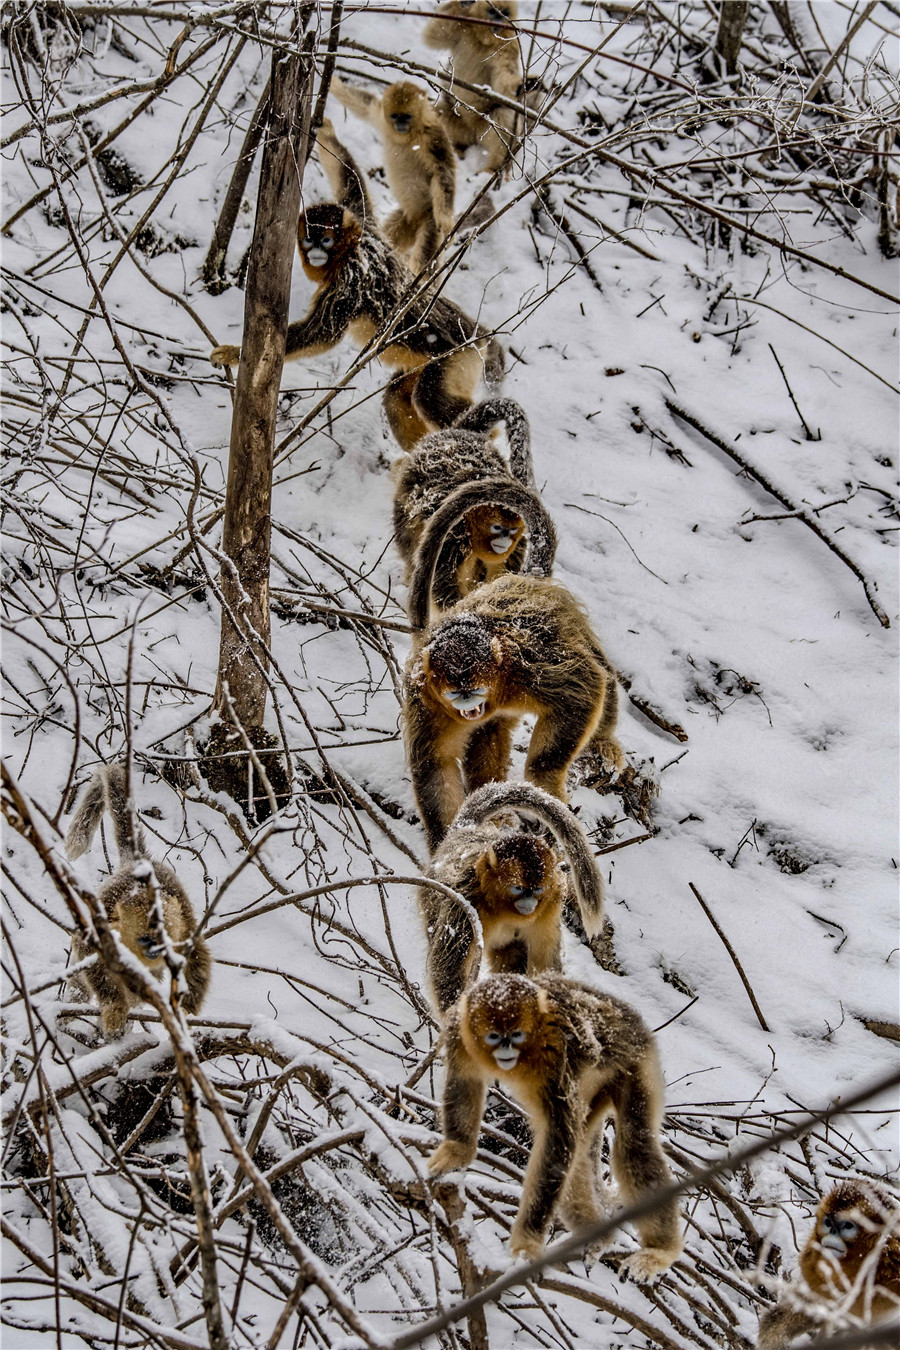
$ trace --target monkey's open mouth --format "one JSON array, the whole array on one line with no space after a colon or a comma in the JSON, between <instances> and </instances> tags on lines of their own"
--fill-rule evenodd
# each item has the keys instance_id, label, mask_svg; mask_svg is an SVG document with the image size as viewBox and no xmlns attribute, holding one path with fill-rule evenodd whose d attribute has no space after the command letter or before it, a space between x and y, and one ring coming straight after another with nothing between
<instances>
[{"instance_id":1,"label":"monkey's open mouth","mask_svg":"<svg viewBox=\"0 0 900 1350\"><path fill-rule=\"evenodd\" d=\"M458 713L466 720L477 720L484 715L487 708L486 696L488 692L486 687L466 688L447 691L445 696Z\"/></svg>"},{"instance_id":2,"label":"monkey's open mouth","mask_svg":"<svg viewBox=\"0 0 900 1350\"><path fill-rule=\"evenodd\" d=\"M511 536L501 536L490 540L490 547L495 553L500 554L507 552L512 545L512 540Z\"/></svg>"}]
</instances>

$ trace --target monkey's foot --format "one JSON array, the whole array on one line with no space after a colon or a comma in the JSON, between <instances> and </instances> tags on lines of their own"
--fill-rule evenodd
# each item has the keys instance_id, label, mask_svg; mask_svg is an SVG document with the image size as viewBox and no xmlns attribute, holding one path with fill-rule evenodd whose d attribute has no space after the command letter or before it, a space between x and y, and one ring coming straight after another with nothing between
<instances>
[{"instance_id":1,"label":"monkey's foot","mask_svg":"<svg viewBox=\"0 0 900 1350\"><path fill-rule=\"evenodd\" d=\"M672 1264L679 1254L678 1250L651 1247L642 1249L624 1259L620 1264L619 1273L620 1280L631 1279L638 1283L651 1283Z\"/></svg>"},{"instance_id":2,"label":"monkey's foot","mask_svg":"<svg viewBox=\"0 0 900 1350\"><path fill-rule=\"evenodd\" d=\"M469 1145L456 1141L444 1140L430 1157L428 1165L429 1173L433 1176L438 1176L448 1172L465 1169L473 1159L475 1155L475 1149Z\"/></svg>"},{"instance_id":3,"label":"monkey's foot","mask_svg":"<svg viewBox=\"0 0 900 1350\"><path fill-rule=\"evenodd\" d=\"M592 747L603 759L606 763L617 770L621 771L626 763L624 752L618 740L613 737L605 740L593 742Z\"/></svg>"},{"instance_id":4,"label":"monkey's foot","mask_svg":"<svg viewBox=\"0 0 900 1350\"><path fill-rule=\"evenodd\" d=\"M535 1260L540 1256L543 1250L543 1238L541 1234L536 1234L532 1231L514 1225L510 1236L510 1251L512 1256L518 1259Z\"/></svg>"},{"instance_id":5,"label":"monkey's foot","mask_svg":"<svg viewBox=\"0 0 900 1350\"><path fill-rule=\"evenodd\" d=\"M104 1009L102 1015L102 1028L107 1041L120 1039L124 1034L126 1028L128 1013L128 1007L112 1006Z\"/></svg>"},{"instance_id":6,"label":"monkey's foot","mask_svg":"<svg viewBox=\"0 0 900 1350\"><path fill-rule=\"evenodd\" d=\"M228 344L216 346L210 354L210 361L213 366L220 367L238 366L240 359L240 347Z\"/></svg>"}]
</instances>

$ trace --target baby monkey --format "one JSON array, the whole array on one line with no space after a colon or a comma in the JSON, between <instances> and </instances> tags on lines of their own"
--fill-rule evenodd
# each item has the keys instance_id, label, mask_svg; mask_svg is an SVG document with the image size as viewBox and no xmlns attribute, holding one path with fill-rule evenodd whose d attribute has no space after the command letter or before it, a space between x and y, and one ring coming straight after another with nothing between
<instances>
[{"instance_id":1,"label":"baby monkey","mask_svg":"<svg viewBox=\"0 0 900 1350\"><path fill-rule=\"evenodd\" d=\"M759 1350L779 1350L804 1333L824 1328L827 1317L837 1309L865 1323L877 1322L891 1314L900 1315L900 1200L874 1183L864 1179L851 1179L834 1186L818 1205L815 1225L800 1255L799 1267L803 1283L796 1289L795 1302L784 1299L761 1316L758 1342Z\"/></svg>"},{"instance_id":2,"label":"baby monkey","mask_svg":"<svg viewBox=\"0 0 900 1350\"><path fill-rule=\"evenodd\" d=\"M672 1181L659 1138L664 1102L663 1083L654 1038L636 1011L627 1004L559 974L545 972L531 979L511 974L496 975L473 986L448 1014L443 1040L447 1072L443 1102L443 1141L430 1158L429 1169L434 1176L465 1167L475 1158L487 1084L496 1079L518 1099L528 1115L534 1138L509 1248L514 1256L532 1259L539 1256L554 1211L572 1231L603 1218L604 1198L596 1171L603 1129L610 1113L616 1120L611 1166L623 1200L632 1203ZM636 1280L649 1281L671 1264L682 1250L677 1203L673 1200L637 1221L643 1249L626 1258L622 1268Z\"/></svg>"},{"instance_id":3,"label":"baby monkey","mask_svg":"<svg viewBox=\"0 0 900 1350\"><path fill-rule=\"evenodd\" d=\"M463 414L452 428L429 434L392 466L395 480L394 515L395 541L407 567L407 583L411 580L416 551L422 549L422 574L427 571L434 553L431 599L436 610L448 608L476 587L507 571L522 572L529 553L529 568L546 575L551 569L556 546L556 531L534 488L528 421L520 405L511 399L495 398L482 402ZM510 455L508 464L489 434L502 419L506 421ZM515 504L522 501L531 515L530 552L526 546L526 523ZM472 507L463 514L462 503L472 501Z\"/></svg>"},{"instance_id":4,"label":"baby monkey","mask_svg":"<svg viewBox=\"0 0 900 1350\"><path fill-rule=\"evenodd\" d=\"M187 944L197 926L193 908L174 871L165 862L150 861L145 835L128 803L124 765L120 763L100 767L91 779L74 816L65 841L66 856L73 861L88 851L105 809L113 821L119 868L100 888L98 896L110 922L129 951L158 979L165 968L166 939L160 927L160 916L169 942L175 946ZM102 1028L107 1040L123 1036L129 1010L141 1001L119 977L106 969L100 960L74 977L71 984L83 995L95 998L102 1010ZM180 1004L185 1012L193 1015L201 1009L209 984L212 961L205 939L196 935L189 946L184 968L187 991ZM73 940L73 957L78 963L91 955L93 951L77 934Z\"/></svg>"},{"instance_id":5,"label":"baby monkey","mask_svg":"<svg viewBox=\"0 0 900 1350\"><path fill-rule=\"evenodd\" d=\"M387 217L382 227L390 242L404 255L412 271L417 273L435 254L453 227L456 177L456 157L445 128L420 88L406 80L391 84L382 95L348 84L334 77L329 90L350 111L373 125L383 140L385 175L399 207Z\"/></svg>"},{"instance_id":6,"label":"baby monkey","mask_svg":"<svg viewBox=\"0 0 900 1350\"><path fill-rule=\"evenodd\" d=\"M582 921L589 937L603 930L603 884L581 826L569 809L528 783L488 784L468 797L433 858L431 876L466 897L481 919L486 967L492 973L507 972L532 975L543 970L561 970L561 917L569 885L561 865L566 858ZM477 952L468 918L451 899L422 886L418 896L428 935L428 969L435 1005L443 1015L459 998L476 973ZM520 812L536 818L556 836L553 843L540 834L525 831L515 814Z\"/></svg>"}]
</instances>

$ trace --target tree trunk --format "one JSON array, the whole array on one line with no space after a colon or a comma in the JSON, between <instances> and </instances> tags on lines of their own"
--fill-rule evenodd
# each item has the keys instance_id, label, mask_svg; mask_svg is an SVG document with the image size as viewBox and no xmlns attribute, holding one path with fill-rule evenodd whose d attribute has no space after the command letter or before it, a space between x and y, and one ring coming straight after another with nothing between
<instances>
[{"instance_id":1,"label":"tree trunk","mask_svg":"<svg viewBox=\"0 0 900 1350\"><path fill-rule=\"evenodd\" d=\"M266 701L267 649L270 635L269 576L273 453L277 405L284 355L293 256L300 203L301 175L308 136L314 68L308 41L302 51L273 52L270 115L263 149L256 217L246 291L243 334L232 425L222 547L233 566L223 566L221 583L228 612L223 612L215 707L225 719L249 731L262 727Z\"/></svg>"},{"instance_id":2,"label":"tree trunk","mask_svg":"<svg viewBox=\"0 0 900 1350\"><path fill-rule=\"evenodd\" d=\"M749 0L722 0L720 7L719 25L716 37L715 48L717 55L722 59L727 75L733 75L736 71L749 4Z\"/></svg>"}]
</instances>

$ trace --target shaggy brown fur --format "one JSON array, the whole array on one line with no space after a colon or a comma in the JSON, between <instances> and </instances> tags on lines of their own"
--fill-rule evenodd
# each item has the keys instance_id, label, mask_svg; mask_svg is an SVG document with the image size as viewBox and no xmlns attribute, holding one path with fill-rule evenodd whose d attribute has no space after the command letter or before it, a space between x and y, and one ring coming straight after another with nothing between
<instances>
[{"instance_id":1,"label":"shaggy brown fur","mask_svg":"<svg viewBox=\"0 0 900 1350\"><path fill-rule=\"evenodd\" d=\"M358 168L326 122L318 136L319 145L329 147L329 165L342 189L339 202L312 206L299 218L298 243L304 270L318 287L307 316L288 325L285 357L286 361L333 349L346 334L363 347L396 315L401 297L413 293L413 276L377 229ZM377 350L380 362L401 373L385 390L384 405L393 434L404 449L410 449L427 432L451 425L471 404L480 377L499 378L503 368L502 348L457 306L442 296L421 294L405 308L399 331ZM215 348L209 358L214 365L237 365L240 359L240 348L227 344Z\"/></svg>"},{"instance_id":2,"label":"shaggy brown fur","mask_svg":"<svg viewBox=\"0 0 900 1350\"><path fill-rule=\"evenodd\" d=\"M793 1292L761 1317L758 1343L761 1350L780 1350L796 1337L823 1327L829 1314L838 1310L866 1324L900 1313L900 1202L895 1195L865 1179L853 1179L839 1183L819 1203L814 1227L800 1255L799 1268L802 1279Z\"/></svg>"},{"instance_id":3,"label":"shaggy brown fur","mask_svg":"<svg viewBox=\"0 0 900 1350\"><path fill-rule=\"evenodd\" d=\"M475 985L448 1015L443 1043L447 1069L443 1106L444 1139L432 1156L428 1167L434 1176L469 1165L475 1155L487 1084L497 1078L522 1103L535 1134L521 1200L510 1241L511 1254L531 1259L539 1255L555 1209L571 1230L600 1219L604 1206L596 1164L604 1123L611 1113L616 1119L611 1165L623 1199L630 1203L671 1181L659 1139L664 1101L663 1083L654 1039L638 1014L627 1004L560 975L545 973L530 980L518 975L498 975ZM671 1264L681 1251L677 1205L674 1201L637 1222L643 1249L627 1258L623 1268L637 1280L650 1280Z\"/></svg>"},{"instance_id":4,"label":"shaggy brown fur","mask_svg":"<svg viewBox=\"0 0 900 1350\"><path fill-rule=\"evenodd\" d=\"M394 536L407 567L411 611L420 603L412 588L413 579L430 596L429 613L433 617L484 583L508 571L549 574L556 551L556 530L537 493L521 479L531 476L531 460L513 435L509 467L487 434L468 429L475 419L486 427L515 411L528 428L523 415L513 400L495 399L475 406L454 428L425 437L411 454L395 463Z\"/></svg>"},{"instance_id":5,"label":"shaggy brown fur","mask_svg":"<svg viewBox=\"0 0 900 1350\"><path fill-rule=\"evenodd\" d=\"M158 979L166 967L164 936L160 930L159 918L172 946L188 950L184 970L187 987L181 1006L188 1015L199 1012L208 989L212 959L203 937L192 938L197 924L191 902L172 869L163 862L150 862L144 835L126 795L124 765L116 764L99 768L89 783L70 826L65 842L66 854L72 861L88 850L105 809L113 821L119 868L97 892L112 927L117 931L125 947ZM102 1010L102 1028L107 1039L118 1039L124 1032L129 1009L141 1002L120 977L109 971L99 961L72 979L74 990L83 996L95 998ZM73 940L73 958L77 963L91 955L92 949L77 936Z\"/></svg>"},{"instance_id":6,"label":"shaggy brown fur","mask_svg":"<svg viewBox=\"0 0 900 1350\"><path fill-rule=\"evenodd\" d=\"M516 22L518 7L514 0L477 0L474 4L448 0L426 26L422 36L429 47L449 50L453 70L445 79L446 90L437 107L458 150L479 142L487 151L486 171L494 172L504 164L514 136L517 115L514 110L496 103L489 97L461 87L454 78L482 86L486 85L508 98L520 98L522 93L523 73L518 37L508 21ZM488 23L467 23L460 20L492 20Z\"/></svg>"},{"instance_id":7,"label":"shaggy brown fur","mask_svg":"<svg viewBox=\"0 0 900 1350\"><path fill-rule=\"evenodd\" d=\"M333 78L329 89L346 108L375 127L383 141L385 170L390 188L399 205L383 224L384 232L415 273L431 260L453 227L456 174L456 157L445 128L421 89L406 80L391 85L380 95Z\"/></svg>"},{"instance_id":8,"label":"shaggy brown fur","mask_svg":"<svg viewBox=\"0 0 900 1350\"><path fill-rule=\"evenodd\" d=\"M545 970L561 970L561 915L569 884L560 864L568 860L572 886L586 932L592 936L603 927L603 889L600 875L581 826L571 811L529 783L487 784L467 799L434 856L431 875L463 896L478 913L482 926L485 962L490 973L508 972L532 975ZM418 897L429 941L428 970L434 1001L441 1015L454 1004L477 973L478 951L467 914L451 899L422 886ZM536 818L555 835L554 841L526 829L517 812Z\"/></svg>"},{"instance_id":9,"label":"shaggy brown fur","mask_svg":"<svg viewBox=\"0 0 900 1350\"><path fill-rule=\"evenodd\" d=\"M458 602L441 620L427 628L427 590L419 567L410 592L419 598L409 616L419 635L407 664L404 681L404 737L417 804L431 851L437 847L467 794L485 783L507 778L514 731L523 713L537 716L525 767L526 778L564 802L569 763L588 745L618 769L623 763L622 750L614 735L618 703L617 679L582 608L567 589L554 581L506 573Z\"/></svg>"}]
</instances>

